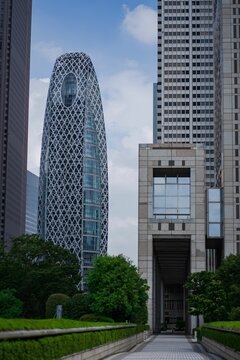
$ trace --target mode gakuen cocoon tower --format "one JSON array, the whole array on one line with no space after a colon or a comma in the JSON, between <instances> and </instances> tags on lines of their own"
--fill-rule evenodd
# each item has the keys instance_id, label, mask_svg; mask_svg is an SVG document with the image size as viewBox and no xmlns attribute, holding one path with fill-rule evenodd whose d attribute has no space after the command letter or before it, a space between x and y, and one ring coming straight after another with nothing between
<instances>
[{"instance_id":1,"label":"mode gakuen cocoon tower","mask_svg":"<svg viewBox=\"0 0 240 360\"><path fill-rule=\"evenodd\" d=\"M108 173L106 139L103 110L99 87L95 71L90 57L83 53L68 53L57 58L50 82L46 108L42 141L39 190L38 232L43 239L50 240L56 244L68 249L77 255L80 265L81 273L83 277L82 286L88 269L92 267L94 256L107 254L108 232Z\"/></svg>"}]
</instances>

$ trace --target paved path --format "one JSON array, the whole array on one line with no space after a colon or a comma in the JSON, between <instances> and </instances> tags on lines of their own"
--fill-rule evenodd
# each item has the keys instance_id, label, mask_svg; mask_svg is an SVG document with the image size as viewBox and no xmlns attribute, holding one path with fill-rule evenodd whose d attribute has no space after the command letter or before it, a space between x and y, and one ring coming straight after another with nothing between
<instances>
[{"instance_id":1,"label":"paved path","mask_svg":"<svg viewBox=\"0 0 240 360\"><path fill-rule=\"evenodd\" d=\"M214 358L209 356L198 344L193 343L184 336L180 335L159 335L157 336L153 336L142 344L138 345L134 349L127 353L118 354L107 358L108 360L112 359L117 360L125 359L123 360L209 360ZM218 359L215 356L214 359Z\"/></svg>"}]
</instances>

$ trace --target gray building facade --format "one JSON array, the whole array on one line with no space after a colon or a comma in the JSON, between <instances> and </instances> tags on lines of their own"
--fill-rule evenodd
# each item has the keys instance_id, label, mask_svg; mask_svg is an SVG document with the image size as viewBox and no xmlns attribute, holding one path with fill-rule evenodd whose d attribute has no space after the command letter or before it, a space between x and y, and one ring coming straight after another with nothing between
<instances>
[{"instance_id":1,"label":"gray building facade","mask_svg":"<svg viewBox=\"0 0 240 360\"><path fill-rule=\"evenodd\" d=\"M26 198L26 216L25 229L25 233L30 234L37 234L37 225L38 203L38 196L39 178L38 176L29 171L27 171L27 177Z\"/></svg>"},{"instance_id":2,"label":"gray building facade","mask_svg":"<svg viewBox=\"0 0 240 360\"><path fill-rule=\"evenodd\" d=\"M240 198L239 194L240 184L239 164L240 164L239 132L240 128L239 122L240 118L240 22L240 2L237 0L224 0L220 1L216 0L214 3L214 50L216 101L215 102L215 131L216 177L217 185L223 188L224 220L223 225L224 249L224 255L240 253Z\"/></svg>"},{"instance_id":3,"label":"gray building facade","mask_svg":"<svg viewBox=\"0 0 240 360\"><path fill-rule=\"evenodd\" d=\"M83 276L82 287L84 286L84 279L96 256L107 253L108 233L108 177L106 141L104 119L100 92L95 71L90 58L82 53L69 53L61 56L56 60L49 87L44 124L42 142L39 190L38 231L42 238L50 240L59 245L70 250L77 255L80 265L80 269Z\"/></svg>"},{"instance_id":4,"label":"gray building facade","mask_svg":"<svg viewBox=\"0 0 240 360\"><path fill-rule=\"evenodd\" d=\"M179 143L204 144L205 148L206 169L206 186L214 186L214 79L213 56L213 7L212 0L193 1L189 0L158 0L158 61L157 82L154 86L154 98L153 143Z\"/></svg>"},{"instance_id":5,"label":"gray building facade","mask_svg":"<svg viewBox=\"0 0 240 360\"><path fill-rule=\"evenodd\" d=\"M177 320L186 321L188 329L194 326L187 315L186 291L182 288L188 273L206 270L206 246L205 241L206 235L206 207L205 184L205 153L202 145L196 146L188 144L140 144L139 149L139 221L138 260L139 271L149 284L148 317L149 325L154 332L160 331L162 323L167 323L169 328L175 328Z\"/></svg>"},{"instance_id":6,"label":"gray building facade","mask_svg":"<svg viewBox=\"0 0 240 360\"><path fill-rule=\"evenodd\" d=\"M239 171L240 155L239 151L240 57L240 4L240 0L192 1L162 1L158 0L158 82L154 86L154 144L140 144L139 152L139 270L150 286L148 309L150 326L153 331L159 331L162 323L167 323L169 328L175 327L178 320L185 320L189 332L196 325L195 318L188 316L186 293L183 286L189 273L205 270L214 271L226 256L240 253L240 199L239 195L240 183Z\"/></svg>"},{"instance_id":7,"label":"gray building facade","mask_svg":"<svg viewBox=\"0 0 240 360\"><path fill-rule=\"evenodd\" d=\"M4 246L7 251L11 247L11 237L23 234L25 230L26 183L27 159L28 117L29 81L30 44L31 22L31 0L1 0L0 3L0 145L0 199L1 203L0 220L0 239L4 242Z\"/></svg>"}]
</instances>

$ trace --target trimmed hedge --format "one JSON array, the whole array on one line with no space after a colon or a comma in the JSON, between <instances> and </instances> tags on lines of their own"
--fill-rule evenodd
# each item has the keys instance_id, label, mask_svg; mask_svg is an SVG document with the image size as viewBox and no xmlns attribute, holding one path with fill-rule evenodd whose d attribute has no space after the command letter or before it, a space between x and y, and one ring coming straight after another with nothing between
<instances>
[{"instance_id":1,"label":"trimmed hedge","mask_svg":"<svg viewBox=\"0 0 240 360\"><path fill-rule=\"evenodd\" d=\"M95 322L79 321L63 319L46 319L42 320L24 319L0 319L0 331L4 331L25 330L34 330L51 329L58 328L63 329L72 328L91 327L111 325L118 325L121 323L114 323L110 324L107 322Z\"/></svg>"},{"instance_id":2,"label":"trimmed hedge","mask_svg":"<svg viewBox=\"0 0 240 360\"><path fill-rule=\"evenodd\" d=\"M240 351L240 334L235 333L228 331L221 330L208 328L207 326L202 326L199 331L200 338L201 337L205 337L209 339L213 340L219 343L236 351Z\"/></svg>"},{"instance_id":3,"label":"trimmed hedge","mask_svg":"<svg viewBox=\"0 0 240 360\"><path fill-rule=\"evenodd\" d=\"M80 319L80 321L98 322L103 322L114 323L114 320L113 319L102 315L90 314L87 314L83 315Z\"/></svg>"},{"instance_id":4,"label":"trimmed hedge","mask_svg":"<svg viewBox=\"0 0 240 360\"><path fill-rule=\"evenodd\" d=\"M215 322L211 322L203 325L206 326L213 326L221 328L232 329L239 329L240 331L240 321L219 321Z\"/></svg>"},{"instance_id":5,"label":"trimmed hedge","mask_svg":"<svg viewBox=\"0 0 240 360\"><path fill-rule=\"evenodd\" d=\"M74 353L83 351L98 346L132 336L145 330L145 326L137 326L133 328L100 331L88 333L84 333L47 337L36 340L0 341L0 359L15 360L54 360Z\"/></svg>"}]
</instances>

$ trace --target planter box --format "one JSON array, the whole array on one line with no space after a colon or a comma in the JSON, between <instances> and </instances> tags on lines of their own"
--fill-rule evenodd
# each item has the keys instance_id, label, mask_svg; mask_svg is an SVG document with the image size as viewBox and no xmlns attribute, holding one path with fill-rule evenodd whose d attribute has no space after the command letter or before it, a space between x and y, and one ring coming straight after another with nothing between
<instances>
[{"instance_id":1,"label":"planter box","mask_svg":"<svg viewBox=\"0 0 240 360\"><path fill-rule=\"evenodd\" d=\"M234 351L234 350L219 343L209 339L205 337L202 337L202 341L201 342L205 349L209 352L218 355L227 360L240 360L240 352Z\"/></svg>"},{"instance_id":2,"label":"planter box","mask_svg":"<svg viewBox=\"0 0 240 360\"><path fill-rule=\"evenodd\" d=\"M149 335L149 331L145 331L141 333L122 340L100 346L87 351L85 351L67 356L63 357L59 360L99 360L111 355L119 353L128 351L135 346L140 343L144 341Z\"/></svg>"}]
</instances>

